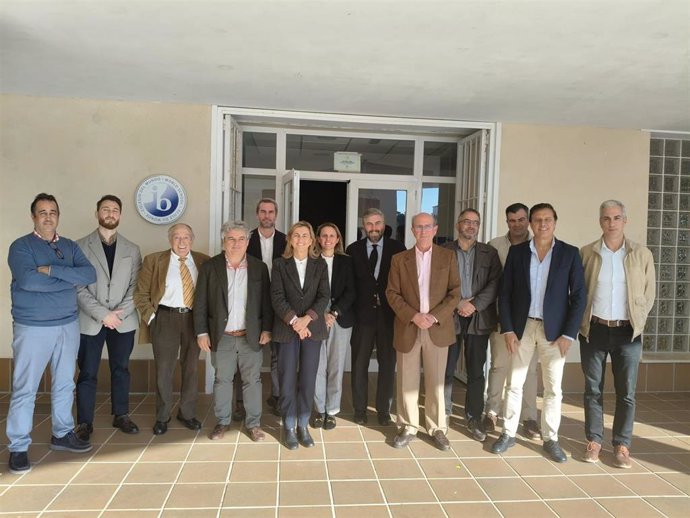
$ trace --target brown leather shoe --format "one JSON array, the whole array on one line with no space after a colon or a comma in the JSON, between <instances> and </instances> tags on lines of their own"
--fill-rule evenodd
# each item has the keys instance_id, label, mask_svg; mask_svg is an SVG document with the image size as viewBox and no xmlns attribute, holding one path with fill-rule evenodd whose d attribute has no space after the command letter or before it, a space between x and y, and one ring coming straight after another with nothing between
<instances>
[{"instance_id":1,"label":"brown leather shoe","mask_svg":"<svg viewBox=\"0 0 690 518\"><path fill-rule=\"evenodd\" d=\"M398 433L395 437L393 441L393 448L402 448L408 445L415 436L415 435L410 433L403 427Z\"/></svg>"},{"instance_id":2,"label":"brown leather shoe","mask_svg":"<svg viewBox=\"0 0 690 518\"><path fill-rule=\"evenodd\" d=\"M264 441L265 439L265 434L261 428L259 427L261 426L257 426L250 428L248 431L249 436L252 441L257 442Z\"/></svg>"},{"instance_id":3,"label":"brown leather shoe","mask_svg":"<svg viewBox=\"0 0 690 518\"><path fill-rule=\"evenodd\" d=\"M626 446L622 445L614 445L614 460L613 465L618 468L627 469L631 468L630 454L629 450Z\"/></svg>"},{"instance_id":4,"label":"brown leather shoe","mask_svg":"<svg viewBox=\"0 0 690 518\"><path fill-rule=\"evenodd\" d=\"M229 425L224 425L219 423L215 426L213 430L208 436L209 439L214 440L219 440L223 438L226 431L230 429Z\"/></svg>"},{"instance_id":5,"label":"brown leather shoe","mask_svg":"<svg viewBox=\"0 0 690 518\"><path fill-rule=\"evenodd\" d=\"M442 451L446 451L450 449L450 445L448 440L446 436L442 430L437 430L433 433L432 438L434 443L437 448Z\"/></svg>"},{"instance_id":6,"label":"brown leather shoe","mask_svg":"<svg viewBox=\"0 0 690 518\"><path fill-rule=\"evenodd\" d=\"M584 462L595 463L599 461L599 456L602 446L598 443L590 440L587 444L585 452L583 458Z\"/></svg>"}]
</instances>

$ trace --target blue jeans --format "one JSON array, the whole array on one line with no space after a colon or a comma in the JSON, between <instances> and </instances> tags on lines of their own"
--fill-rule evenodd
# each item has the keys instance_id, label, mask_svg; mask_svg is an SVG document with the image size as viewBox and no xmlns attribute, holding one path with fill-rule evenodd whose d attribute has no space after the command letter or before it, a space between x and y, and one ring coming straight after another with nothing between
<instances>
[{"instance_id":1,"label":"blue jeans","mask_svg":"<svg viewBox=\"0 0 690 518\"><path fill-rule=\"evenodd\" d=\"M616 395L616 402L613 426L613 435L612 444L630 447L635 414L636 401L635 396L638 369L642 348L640 337L632 338L632 327L609 328L601 324L591 322L589 340L580 335L580 344L581 364L585 379L584 407L585 411L585 431L587 440L602 444L604 432L603 415L603 394L607 354L610 355Z\"/></svg>"},{"instance_id":2,"label":"blue jeans","mask_svg":"<svg viewBox=\"0 0 690 518\"><path fill-rule=\"evenodd\" d=\"M10 452L23 452L28 450L31 440L36 394L45 368L50 363L52 380L51 389L52 435L59 438L64 436L74 428L72 412L76 359L79 342L79 324L77 320L67 324L44 327L13 324L13 340L12 345L14 357L13 364L12 391L6 426Z\"/></svg>"},{"instance_id":3,"label":"blue jeans","mask_svg":"<svg viewBox=\"0 0 690 518\"><path fill-rule=\"evenodd\" d=\"M76 389L77 403L77 422L93 424L97 387L97 377L101 359L104 342L107 343L109 365L111 376L111 414L115 416L129 414L129 401L130 373L128 369L129 360L134 344L135 331L121 333L116 330L103 326L98 334L92 336L81 334L77 360L79 368L79 372Z\"/></svg>"}]
</instances>

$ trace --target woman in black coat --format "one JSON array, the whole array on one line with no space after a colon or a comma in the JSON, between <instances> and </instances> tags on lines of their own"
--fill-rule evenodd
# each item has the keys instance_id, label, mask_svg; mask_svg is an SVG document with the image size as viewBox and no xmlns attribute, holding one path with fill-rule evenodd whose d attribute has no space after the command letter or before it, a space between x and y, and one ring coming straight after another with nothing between
<instances>
[{"instance_id":1,"label":"woman in black coat","mask_svg":"<svg viewBox=\"0 0 690 518\"><path fill-rule=\"evenodd\" d=\"M309 222L299 221L288 230L286 247L282 257L274 260L272 268L271 297L275 314L272 340L278 343L278 371L280 390L279 404L283 421L285 446L289 449L296 449L300 443L307 448L315 445L308 428L319 360L321 343L328 336L324 315L330 295L326 262L316 253L314 232Z\"/></svg>"}]
</instances>

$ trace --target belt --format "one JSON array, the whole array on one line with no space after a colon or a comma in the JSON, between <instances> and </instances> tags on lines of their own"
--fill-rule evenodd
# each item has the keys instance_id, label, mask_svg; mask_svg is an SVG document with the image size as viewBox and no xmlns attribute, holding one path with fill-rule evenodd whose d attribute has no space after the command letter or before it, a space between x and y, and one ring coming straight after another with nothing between
<instances>
[{"instance_id":1,"label":"belt","mask_svg":"<svg viewBox=\"0 0 690 518\"><path fill-rule=\"evenodd\" d=\"M596 316L592 316L591 321L610 328L616 328L630 326L630 320L607 320L600 318Z\"/></svg>"},{"instance_id":2,"label":"belt","mask_svg":"<svg viewBox=\"0 0 690 518\"><path fill-rule=\"evenodd\" d=\"M238 337L244 336L247 334L246 329L241 329L243 330L228 331L224 331L224 334L229 336Z\"/></svg>"},{"instance_id":3,"label":"belt","mask_svg":"<svg viewBox=\"0 0 690 518\"><path fill-rule=\"evenodd\" d=\"M532 317L528 317L528 319L539 322L543 322L543 319L542 318Z\"/></svg>"},{"instance_id":4,"label":"belt","mask_svg":"<svg viewBox=\"0 0 690 518\"><path fill-rule=\"evenodd\" d=\"M160 309L171 312L185 314L183 313L188 313L192 311L192 309L191 308L183 307L170 307L163 305L158 305L158 309Z\"/></svg>"}]
</instances>

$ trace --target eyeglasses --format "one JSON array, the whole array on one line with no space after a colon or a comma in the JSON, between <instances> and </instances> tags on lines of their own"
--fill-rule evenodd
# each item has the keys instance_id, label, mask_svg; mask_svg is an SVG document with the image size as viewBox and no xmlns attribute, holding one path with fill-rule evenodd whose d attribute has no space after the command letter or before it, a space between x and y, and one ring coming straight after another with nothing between
<instances>
[{"instance_id":1,"label":"eyeglasses","mask_svg":"<svg viewBox=\"0 0 690 518\"><path fill-rule=\"evenodd\" d=\"M58 259L64 259L64 255L54 242L50 242L46 241L46 242L55 253Z\"/></svg>"}]
</instances>

